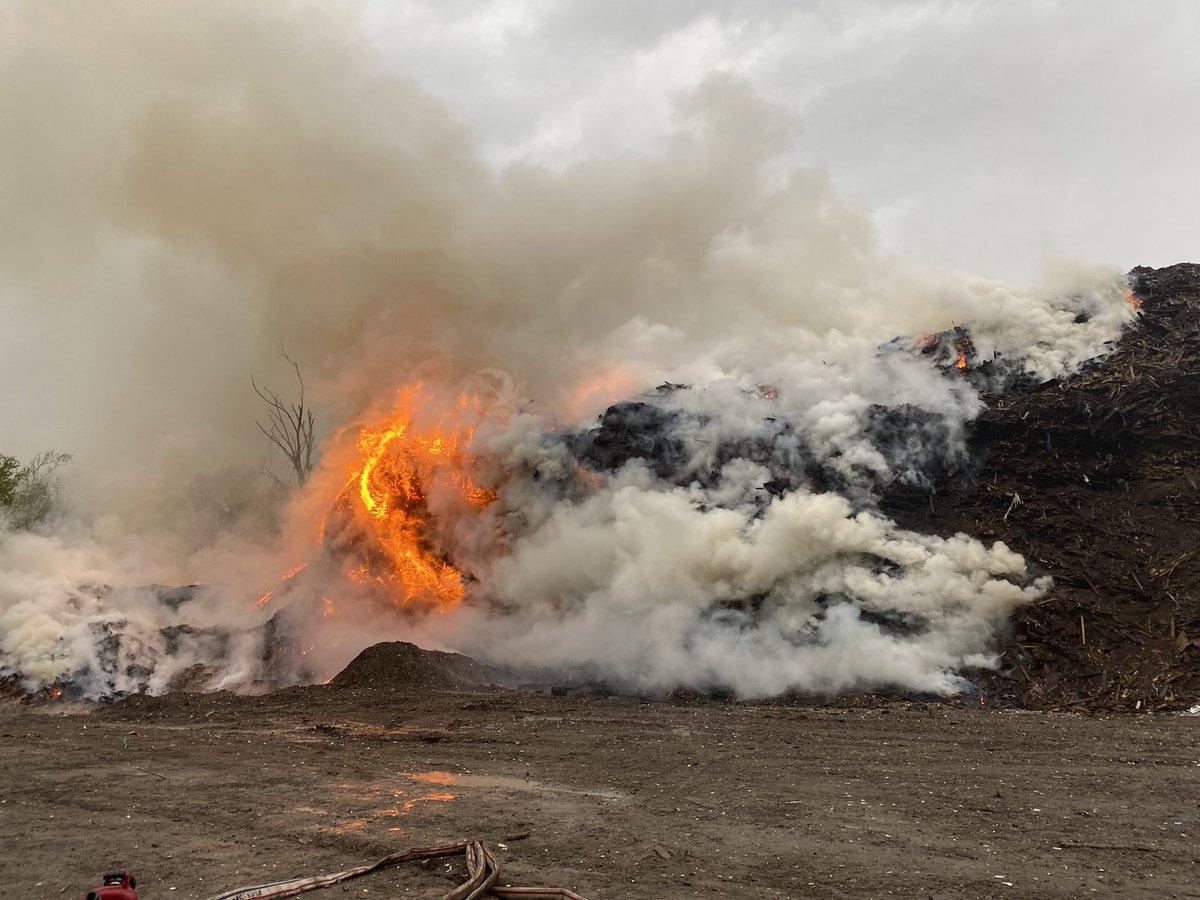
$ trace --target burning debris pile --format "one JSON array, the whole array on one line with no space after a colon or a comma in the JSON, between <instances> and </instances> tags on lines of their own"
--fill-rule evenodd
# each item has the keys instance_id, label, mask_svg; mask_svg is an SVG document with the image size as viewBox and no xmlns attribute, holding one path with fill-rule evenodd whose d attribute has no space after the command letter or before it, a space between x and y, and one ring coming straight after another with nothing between
<instances>
[{"instance_id":1,"label":"burning debris pile","mask_svg":"<svg viewBox=\"0 0 1200 900\"><path fill-rule=\"evenodd\" d=\"M1063 265L1032 291L910 265L881 251L866 212L837 198L826 171L793 166L787 149L793 118L734 76L714 75L679 97L661 150L551 169L518 161L498 170L451 112L409 80L384 75L353 33L256 14L236 21L246 40L228 42L229 15L198 15L183 29L176 10L103 32L131 42L123 53L93 42L94 22L58 49L17 42L30 78L88 137L66 143L41 174L54 203L27 198L49 224L30 235L79 235L68 245L13 255L12 292L33 322L66 298L105 297L94 325L126 342L118 353L90 332L58 396L77 407L79 379L112 369L89 421L66 416L100 470L77 494L89 502L66 521L0 539L0 680L86 698L187 688L249 691L328 679L369 644L395 639L468 653L493 666L576 673L626 691L727 690L743 697L856 690L958 691L998 664L998 640L1012 614L1029 609L1028 645L1056 601L1038 544L1025 555L1004 543L1038 502L1025 479L1047 461L1023 456L1001 526L949 520L945 499L990 484L979 449L1000 460L1025 427L1066 460L1070 436L1053 428L1053 379L1069 379L1112 351L1134 318L1122 274ZM232 387L281 342L313 362L330 429L319 466L276 512L253 486L249 386ZM1191 559L1164 534L1175 555L1151 563L1174 590ZM32 141L19 164L40 160L45 116L11 131ZM60 191L67 169L97 189ZM57 78L57 71L111 71L115 78ZM146 583L203 584L176 597ZM1041 402L1008 430L1000 414ZM574 402L601 381L603 402ZM55 419L54 404L38 401L38 419ZM46 339L65 333L50 315ZM133 378L147 388L129 404Z\"/></svg>"},{"instance_id":2,"label":"burning debris pile","mask_svg":"<svg viewBox=\"0 0 1200 900\"><path fill-rule=\"evenodd\" d=\"M971 445L982 466L977 480L943 482L935 493L896 483L883 495L882 508L909 528L945 534L965 532L985 540L1002 540L1055 582L1046 596L1016 612L999 673L983 679L997 699L1031 708L1171 709L1194 704L1200 695L1200 514L1196 505L1200 456L1200 265L1183 264L1161 269L1135 268L1129 277L1141 315L1113 352L1075 377L984 395L988 408L975 422Z\"/></svg>"},{"instance_id":3,"label":"burning debris pile","mask_svg":"<svg viewBox=\"0 0 1200 900\"><path fill-rule=\"evenodd\" d=\"M1158 530L1121 529L1129 492L1149 470L1158 484L1170 471L1176 503L1187 475L1186 421L1154 412L1187 402L1186 385L1165 399L1186 369L1186 351L1169 351L1153 337L1188 327L1193 308L1176 275L1141 271L1133 284L1145 305L1141 321L1115 278L1055 300L1014 299L966 327L890 342L801 332L755 371L730 365L691 383L671 382L611 405L592 421L566 427L505 391L410 385L398 393L390 411L345 437L338 466L305 498L320 515L320 538L253 604L258 621L226 622L230 599L199 589L169 602L153 590L114 605L110 590L81 594L65 633L71 639L36 658L42 683L94 698L139 690L258 688L327 678L365 645L392 638L457 649L494 666L606 683L616 690L663 693L679 688L763 698L793 692L893 691L954 693L991 679L994 693L1026 706L1082 699L1170 705L1192 690L1188 669L1153 671L1132 650L1121 672L1058 672L1131 637L1135 619L1107 609L1088 539L1104 527L1132 543L1111 552L1113 567L1156 534L1148 571L1164 593L1155 609L1178 657L1192 652L1195 617L1185 613L1191 546L1164 520ZM1071 529L1086 501L1103 526ZM1015 614L1019 630L1002 658L997 643ZM1098 599L1085 610L1071 591L1083 582ZM1077 548L1060 546L1063 534L1077 536ZM1069 646L1077 618L1079 649ZM1101 683L1088 694L1080 678Z\"/></svg>"}]
</instances>

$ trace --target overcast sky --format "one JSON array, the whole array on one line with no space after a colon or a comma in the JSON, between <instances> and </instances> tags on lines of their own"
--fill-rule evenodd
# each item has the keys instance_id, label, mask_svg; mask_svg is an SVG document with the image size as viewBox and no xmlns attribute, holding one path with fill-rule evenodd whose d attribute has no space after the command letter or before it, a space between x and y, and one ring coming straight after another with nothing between
<instances>
[{"instance_id":1,"label":"overcast sky","mask_svg":"<svg viewBox=\"0 0 1200 900\"><path fill-rule=\"evenodd\" d=\"M378 1L369 5L364 24L388 66L411 76L442 99L475 131L489 159L498 164L525 158L556 166L583 157L652 148L669 121L671 97L715 71L739 72L764 96L795 113L795 160L827 167L840 194L869 208L887 246L909 257L1016 282L1030 281L1045 256L1072 256L1121 268L1195 260L1200 232L1200 116L1200 4L1186 0L990 0L872 0L828 2L673 0L521 0L413 2Z\"/></svg>"}]
</instances>

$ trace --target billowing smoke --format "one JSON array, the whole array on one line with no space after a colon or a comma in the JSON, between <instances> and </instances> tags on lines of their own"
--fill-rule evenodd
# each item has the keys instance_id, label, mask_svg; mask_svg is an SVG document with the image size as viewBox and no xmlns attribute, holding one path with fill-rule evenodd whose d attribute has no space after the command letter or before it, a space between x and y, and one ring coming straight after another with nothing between
<instances>
[{"instance_id":1,"label":"billowing smoke","mask_svg":"<svg viewBox=\"0 0 1200 900\"><path fill-rule=\"evenodd\" d=\"M878 509L879 490L897 479L921 485L969 465L964 434L981 405L974 384L895 339L969 324L975 359L996 381L1063 376L1105 350L1131 315L1113 274L1062 270L1034 294L908 266L877 251L868 215L838 200L824 172L783 165L793 123L737 79L716 74L677 100L675 128L654 154L585 161L558 172L521 163L495 172L482 163L472 137L432 95L374 65L351 6L201 2L173 4L25 4L4 12L0 114L6 124L0 166L0 270L5 384L3 452L27 454L46 445L75 453L74 518L51 533L5 536L0 544L0 665L31 688L66 680L90 695L174 686L250 687L270 678L321 678L371 640L410 636L516 665L579 667L633 686L724 685L750 695L880 684L949 691L964 667L989 665L996 632L1011 609L1045 589L1007 548L903 532ZM427 540L467 578L464 606L441 615L402 614L345 576L363 541L328 537L360 425L390 410L399 387L423 382L422 416L435 420L464 390L485 397L461 452L495 502L469 513L429 491ZM291 382L279 346L299 361L322 424L324 469L280 511L272 509L260 477L262 411L249 374L283 392ZM203 584L183 593L147 584Z\"/></svg>"}]
</instances>

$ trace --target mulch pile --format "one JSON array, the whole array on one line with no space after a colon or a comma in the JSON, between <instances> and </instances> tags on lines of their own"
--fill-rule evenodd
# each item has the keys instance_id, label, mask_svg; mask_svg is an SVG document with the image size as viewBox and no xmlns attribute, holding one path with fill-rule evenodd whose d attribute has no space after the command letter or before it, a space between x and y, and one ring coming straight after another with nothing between
<instances>
[{"instance_id":1,"label":"mulch pile","mask_svg":"<svg viewBox=\"0 0 1200 900\"><path fill-rule=\"evenodd\" d=\"M426 691L431 690L453 690L494 684L501 680L497 671L464 655L446 652L426 650L407 642L385 642L366 648L329 682L334 689L365 688Z\"/></svg>"},{"instance_id":2,"label":"mulch pile","mask_svg":"<svg viewBox=\"0 0 1200 900\"><path fill-rule=\"evenodd\" d=\"M897 490L885 497L884 508L909 528L946 534L962 531L990 542L1001 540L1055 580L1047 597L1018 613L1002 653L1003 674L978 677L994 701L1035 709L1057 708L1163 710L1191 707L1200 697L1200 264L1182 264L1162 269L1137 268L1129 274L1142 313L1111 355L1071 380L1048 382L1021 395L987 396L988 409L976 423L975 445L987 461L971 483L943 486L931 503L928 494Z\"/></svg>"},{"instance_id":3,"label":"mulch pile","mask_svg":"<svg viewBox=\"0 0 1200 900\"><path fill-rule=\"evenodd\" d=\"M964 532L987 542L1001 541L1025 556L1035 574L1050 574L1055 585L1044 598L1018 612L1004 641L999 672L968 673L983 690L986 703L1036 709L1127 710L1178 710L1200 704L1200 264L1181 264L1162 269L1136 268L1129 275L1142 312L1112 353L1072 379L1020 386L1009 393L983 395L988 407L974 425L973 448L980 465L934 490L892 486L881 496L880 509L908 529L945 535ZM452 690L509 682L512 678L463 655L423 650L410 643L392 642L368 647L329 683L333 689ZM0 680L0 700L24 694L15 676Z\"/></svg>"},{"instance_id":4,"label":"mulch pile","mask_svg":"<svg viewBox=\"0 0 1200 900\"><path fill-rule=\"evenodd\" d=\"M1055 585L1042 600L1019 611L1003 644L1000 672L968 673L983 690L986 704L1040 709L1177 710L1200 704L1200 264L1182 264L1158 270L1140 267L1129 274L1142 312L1112 353L1071 379L1021 385L1012 393L983 395L988 408L974 424L973 449L982 464L965 477L938 486L936 493L899 486L884 493L880 508L907 528L946 535L964 532L988 542L1001 541L1026 557L1034 573L1052 575ZM448 688L505 680L470 658L393 643L368 648L331 682L334 687L389 686Z\"/></svg>"}]
</instances>

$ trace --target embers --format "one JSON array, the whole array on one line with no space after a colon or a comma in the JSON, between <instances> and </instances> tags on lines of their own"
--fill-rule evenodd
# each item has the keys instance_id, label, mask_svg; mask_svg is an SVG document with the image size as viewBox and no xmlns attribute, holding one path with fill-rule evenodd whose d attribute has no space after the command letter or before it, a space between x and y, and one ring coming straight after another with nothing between
<instances>
[{"instance_id":1,"label":"embers","mask_svg":"<svg viewBox=\"0 0 1200 900\"><path fill-rule=\"evenodd\" d=\"M948 369L964 374L974 366L977 354L976 348L969 331L965 326L960 325L945 331L920 336L909 343L908 348L933 361L939 368Z\"/></svg>"}]
</instances>

